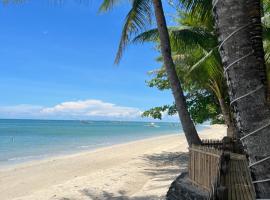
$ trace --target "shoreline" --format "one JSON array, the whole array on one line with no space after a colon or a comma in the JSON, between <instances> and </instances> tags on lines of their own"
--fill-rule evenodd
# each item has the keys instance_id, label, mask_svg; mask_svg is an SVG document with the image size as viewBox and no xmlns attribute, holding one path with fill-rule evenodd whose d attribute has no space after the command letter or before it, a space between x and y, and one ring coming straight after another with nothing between
<instances>
[{"instance_id":1,"label":"shoreline","mask_svg":"<svg viewBox=\"0 0 270 200\"><path fill-rule=\"evenodd\" d=\"M173 134L164 136L150 138L119 144L64 156L59 156L47 159L18 164L4 169L0 169L0 188L1 200L37 200L61 200L66 199L71 200L100 199L105 200L121 198L132 199L139 196L142 200L158 199L165 194L171 182L177 176L186 168L187 160L187 144L184 135ZM225 126L219 125L215 125L200 131L201 138L220 138L225 134L226 130Z\"/></svg>"},{"instance_id":2,"label":"shoreline","mask_svg":"<svg viewBox=\"0 0 270 200\"><path fill-rule=\"evenodd\" d=\"M81 149L76 149L63 152L46 154L40 155L34 155L24 156L28 158L26 158L22 157L15 158L19 160L17 161L6 161L6 163L0 163L0 170L4 170L10 168L17 167L17 166L30 164L36 162L40 162L47 161L53 159L57 159L63 157L81 154L84 153L89 153L93 151L100 150L101 150L105 148L115 147L119 145L127 144L135 142L144 141L151 139L156 139L164 137L177 136L177 135L181 136L185 133L181 132L178 132L180 133L175 133L171 134L165 133L155 136L154 135L145 137L146 138L142 138L131 140L125 141L118 143L113 143L101 145L100 146L95 148L96 147ZM198 126L203 127L200 131L200 132L207 129L211 127L211 125L200 125ZM33 157L31 158L28 157Z\"/></svg>"},{"instance_id":3,"label":"shoreline","mask_svg":"<svg viewBox=\"0 0 270 200\"><path fill-rule=\"evenodd\" d=\"M53 161L57 159L66 159L70 158L87 154L95 153L97 152L109 150L119 147L129 145L131 145L138 142L145 142L158 139L168 138L178 136L183 137L182 132L179 134L173 134L157 136L141 139L136 140L117 144L112 144L108 146L99 147L94 149L87 149L79 151L73 152L68 152L57 155L53 155L46 157L38 159L35 159L23 162L15 163L10 164L0 165L0 172L3 171L11 170L18 167L22 167L29 166L35 164L41 164L41 163Z\"/></svg>"}]
</instances>

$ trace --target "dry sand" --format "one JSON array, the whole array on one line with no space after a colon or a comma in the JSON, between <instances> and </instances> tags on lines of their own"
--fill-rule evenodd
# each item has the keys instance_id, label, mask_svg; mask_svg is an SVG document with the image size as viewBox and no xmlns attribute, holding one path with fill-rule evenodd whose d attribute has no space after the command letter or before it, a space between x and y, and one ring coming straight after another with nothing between
<instances>
[{"instance_id":1,"label":"dry sand","mask_svg":"<svg viewBox=\"0 0 270 200\"><path fill-rule=\"evenodd\" d=\"M183 135L171 135L137 141L129 143L103 148L93 151L58 157L16 165L8 168L2 168L0 171L0 199L3 200L102 200L155 200L162 199L166 193L170 184L187 166L187 144ZM222 138L225 134L226 130L225 126L219 125L215 125L205 129L200 133L202 138Z\"/></svg>"}]
</instances>

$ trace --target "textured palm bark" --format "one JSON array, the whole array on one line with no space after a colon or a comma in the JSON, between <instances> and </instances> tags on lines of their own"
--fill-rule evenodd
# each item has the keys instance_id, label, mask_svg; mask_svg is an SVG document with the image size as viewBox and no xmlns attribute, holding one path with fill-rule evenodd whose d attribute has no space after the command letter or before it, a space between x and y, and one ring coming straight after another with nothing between
<instances>
[{"instance_id":1,"label":"textured palm bark","mask_svg":"<svg viewBox=\"0 0 270 200\"><path fill-rule=\"evenodd\" d=\"M229 108L227 104L226 104L224 99L222 98L217 99L219 100L219 104L221 109L221 111L224 117L225 124L226 124L228 128L227 129L227 136L232 137L232 138L236 137L236 129L233 122Z\"/></svg>"},{"instance_id":2,"label":"textured palm bark","mask_svg":"<svg viewBox=\"0 0 270 200\"><path fill-rule=\"evenodd\" d=\"M266 91L266 76L264 60L264 54L262 46L262 36L261 38L262 29L260 25L260 2L257 0L219 0L214 9L215 22L220 44L234 31L241 27L245 27L233 35L224 43L220 49L223 64L225 68L238 59L253 52L253 54L241 60L232 66L227 70L226 77L229 93L232 108L238 131L238 139L270 123L270 112L267 104ZM250 164L270 156L270 126L267 127L241 140L249 156ZM250 168L253 176L253 180L264 180L270 178L270 161L269 159ZM270 182L256 183L254 183L258 198L270 198ZM234 100L253 91L254 92L234 102Z\"/></svg>"},{"instance_id":3,"label":"textured palm bark","mask_svg":"<svg viewBox=\"0 0 270 200\"><path fill-rule=\"evenodd\" d=\"M162 55L164 60L165 66L169 81L171 86L177 109L180 120L186 137L187 141L189 145L194 144L200 144L201 141L197 133L196 129L187 109L187 107L181 84L178 77L176 72L174 63L171 54L171 50L169 36L166 24L166 22L161 1L159 0L153 0L153 2L155 13L158 29L160 39Z\"/></svg>"},{"instance_id":4,"label":"textured palm bark","mask_svg":"<svg viewBox=\"0 0 270 200\"><path fill-rule=\"evenodd\" d=\"M269 108L270 106L270 79L268 76L267 81L267 101Z\"/></svg>"}]
</instances>

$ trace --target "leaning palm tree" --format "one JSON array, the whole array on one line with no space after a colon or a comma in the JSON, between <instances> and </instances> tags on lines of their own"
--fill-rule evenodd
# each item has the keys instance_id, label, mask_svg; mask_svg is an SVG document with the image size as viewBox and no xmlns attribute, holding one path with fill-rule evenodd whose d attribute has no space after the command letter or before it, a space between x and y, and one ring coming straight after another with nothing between
<instances>
[{"instance_id":1,"label":"leaning palm tree","mask_svg":"<svg viewBox=\"0 0 270 200\"><path fill-rule=\"evenodd\" d=\"M226 84L223 75L223 69L219 54L216 49L217 43L217 38L213 31L214 29L213 18L207 14L207 17L201 13L197 12L194 14L188 11L179 10L180 16L177 20L179 26L168 28L173 52L173 58L177 68L182 70L181 76L184 81L184 86L187 81L194 85L199 85L199 88L205 89L214 94L219 104L225 123L228 127L228 136L234 137L235 129L231 114L230 108L227 101L226 102L227 96ZM151 29L136 36L133 40L134 43L141 42L157 42L159 41L157 29ZM204 58L208 51L213 52Z\"/></svg>"},{"instance_id":2,"label":"leaning palm tree","mask_svg":"<svg viewBox=\"0 0 270 200\"><path fill-rule=\"evenodd\" d=\"M258 198L270 198L270 112L266 96L267 91L265 63L262 39L261 16L261 6L259 0L225 0L221 1L213 1L213 9L216 22L218 37L220 42L219 51L223 61L225 74L229 90L229 94L231 103L237 124L240 139L246 149L249 156L250 166L253 176L253 182L255 186Z\"/></svg>"},{"instance_id":3,"label":"leaning palm tree","mask_svg":"<svg viewBox=\"0 0 270 200\"><path fill-rule=\"evenodd\" d=\"M152 4L153 6L160 40L162 55L164 60L166 72L170 83L176 106L179 117L186 137L187 141L189 145L194 144L200 144L201 141L198 135L194 124L188 112L184 94L178 77L176 72L175 65L172 58L171 54L171 50L170 41L165 18L161 1L159 0L133 0L131 9L127 16L125 24L122 33L122 37L120 43L118 52L116 58L116 63L118 63L122 55L123 50L126 46L129 41L132 34L136 34L140 31L145 29L147 25L151 23L152 9ZM105 0L101 6L101 10L107 10L113 7L113 6L120 1Z\"/></svg>"},{"instance_id":4,"label":"leaning palm tree","mask_svg":"<svg viewBox=\"0 0 270 200\"><path fill-rule=\"evenodd\" d=\"M195 129L194 125L187 110L185 99L181 85L178 77L176 72L175 65L172 58L171 51L170 40L168 31L165 18L162 4L161 0L153 0L154 9L155 13L157 26L159 34L161 50L164 62L165 67L175 99L175 103L182 123L186 123L187 124L192 123L192 124L194 128ZM186 134L187 139L191 135L187 134ZM189 128L193 128L191 127L186 127L186 129ZM198 142L199 140L198 135L197 138ZM191 142L188 143L191 144Z\"/></svg>"}]
</instances>

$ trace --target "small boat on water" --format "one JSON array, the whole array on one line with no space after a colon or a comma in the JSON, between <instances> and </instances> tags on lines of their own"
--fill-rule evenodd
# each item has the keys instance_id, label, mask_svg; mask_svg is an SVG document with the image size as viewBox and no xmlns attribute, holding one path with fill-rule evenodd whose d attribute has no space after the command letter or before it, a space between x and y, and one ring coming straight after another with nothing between
<instances>
[{"instance_id":1,"label":"small boat on water","mask_svg":"<svg viewBox=\"0 0 270 200\"><path fill-rule=\"evenodd\" d=\"M150 123L144 126L159 128L157 127L161 127L157 125L153 122Z\"/></svg>"}]
</instances>

